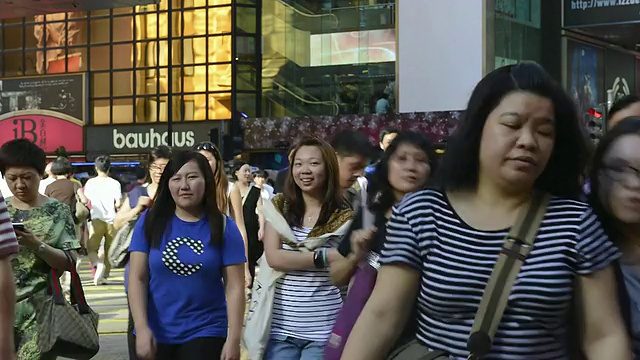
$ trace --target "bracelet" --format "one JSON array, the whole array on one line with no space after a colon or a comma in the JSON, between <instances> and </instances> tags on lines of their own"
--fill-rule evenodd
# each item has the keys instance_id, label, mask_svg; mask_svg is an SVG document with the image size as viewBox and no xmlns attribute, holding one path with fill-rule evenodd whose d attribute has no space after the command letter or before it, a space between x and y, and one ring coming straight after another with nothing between
<instances>
[{"instance_id":1,"label":"bracelet","mask_svg":"<svg viewBox=\"0 0 640 360\"><path fill-rule=\"evenodd\" d=\"M327 250L326 248L321 248L322 261L323 267L321 268L325 269L328 267Z\"/></svg>"},{"instance_id":2,"label":"bracelet","mask_svg":"<svg viewBox=\"0 0 640 360\"><path fill-rule=\"evenodd\" d=\"M324 267L322 261L321 249L316 249L314 252L313 260L315 268L321 269Z\"/></svg>"}]
</instances>

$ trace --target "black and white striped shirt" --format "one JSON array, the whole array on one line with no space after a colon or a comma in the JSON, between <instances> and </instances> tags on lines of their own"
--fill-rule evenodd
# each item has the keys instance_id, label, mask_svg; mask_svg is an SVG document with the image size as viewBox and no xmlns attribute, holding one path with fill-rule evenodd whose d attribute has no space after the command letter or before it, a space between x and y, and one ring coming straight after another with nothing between
<instances>
[{"instance_id":1,"label":"black and white striped shirt","mask_svg":"<svg viewBox=\"0 0 640 360\"><path fill-rule=\"evenodd\" d=\"M466 345L478 306L508 230L484 231L473 229L456 214L444 193L432 190L425 190L408 196L395 208L387 229L387 238L381 259L382 264L404 263L422 272L418 302L418 340L429 348L446 351L455 359L466 359L468 355ZM586 275L602 269L619 257L619 252L607 238L599 222L588 205L577 201L552 198L538 233L534 247L522 268L510 297L508 305L495 338L492 351L485 359L519 359L568 359L567 348L568 317L572 302L573 283L577 275Z\"/></svg>"},{"instance_id":2,"label":"black and white striped shirt","mask_svg":"<svg viewBox=\"0 0 640 360\"><path fill-rule=\"evenodd\" d=\"M274 298L273 313L271 335L276 335L311 341L326 342L333 328L338 313L343 303L341 290L337 288L332 284L329 271L325 269L309 269L307 270L289 271L277 281ZM308 228L291 228L298 242L305 240L312 229ZM340 237L331 237L323 247L337 248ZM283 243L283 249L290 250L292 249Z\"/></svg>"}]
</instances>

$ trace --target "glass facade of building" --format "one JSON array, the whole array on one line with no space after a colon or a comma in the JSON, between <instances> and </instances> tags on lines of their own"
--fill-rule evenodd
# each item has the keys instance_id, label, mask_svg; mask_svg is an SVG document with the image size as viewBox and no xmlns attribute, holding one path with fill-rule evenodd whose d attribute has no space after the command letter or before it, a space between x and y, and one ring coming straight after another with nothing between
<instances>
[{"instance_id":1,"label":"glass facade of building","mask_svg":"<svg viewBox=\"0 0 640 360\"><path fill-rule=\"evenodd\" d=\"M396 21L394 0L326 0L320 1L298 0L262 0L262 21L263 51L262 66L262 117L336 115L374 113L376 101L382 97L388 97L391 105L395 104Z\"/></svg>"},{"instance_id":2,"label":"glass facade of building","mask_svg":"<svg viewBox=\"0 0 640 360\"><path fill-rule=\"evenodd\" d=\"M495 0L494 44L495 58L495 68L516 63L523 60L541 62L542 47L541 18L541 0Z\"/></svg>"},{"instance_id":3,"label":"glass facade of building","mask_svg":"<svg viewBox=\"0 0 640 360\"><path fill-rule=\"evenodd\" d=\"M160 4L89 12L49 14L27 18L4 20L0 27L0 74L3 78L79 72L88 72L90 88L88 99L89 118L92 125L165 122L170 117L175 121L230 120L242 111L248 116L258 116L256 109L260 109L260 35L259 0L195 0L163 0Z\"/></svg>"}]
</instances>

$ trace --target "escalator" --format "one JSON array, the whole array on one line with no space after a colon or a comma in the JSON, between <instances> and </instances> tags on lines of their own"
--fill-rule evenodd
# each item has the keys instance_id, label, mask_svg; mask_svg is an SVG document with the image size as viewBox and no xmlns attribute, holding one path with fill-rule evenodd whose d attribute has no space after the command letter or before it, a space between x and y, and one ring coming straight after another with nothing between
<instances>
[{"instance_id":1,"label":"escalator","mask_svg":"<svg viewBox=\"0 0 640 360\"><path fill-rule=\"evenodd\" d=\"M349 5L353 2L338 2L332 6L330 1L280 0L267 0L277 2L276 13L286 22L297 29L307 31L313 34L354 31L360 31L395 28L395 1L390 0L372 5Z\"/></svg>"}]
</instances>

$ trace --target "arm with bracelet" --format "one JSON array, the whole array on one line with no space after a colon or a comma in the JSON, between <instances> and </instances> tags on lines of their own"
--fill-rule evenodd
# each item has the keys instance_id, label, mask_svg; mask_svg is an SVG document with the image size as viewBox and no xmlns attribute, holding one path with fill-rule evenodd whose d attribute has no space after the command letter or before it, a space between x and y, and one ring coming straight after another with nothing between
<instances>
[{"instance_id":1,"label":"arm with bracelet","mask_svg":"<svg viewBox=\"0 0 640 360\"><path fill-rule=\"evenodd\" d=\"M269 266L275 270L285 272L289 271L310 269L319 268L326 268L336 259L340 256L336 249L323 248L317 249L313 252L309 252L291 251L282 249L282 243L279 235L270 223L265 222L264 240L263 238L265 256Z\"/></svg>"}]
</instances>

